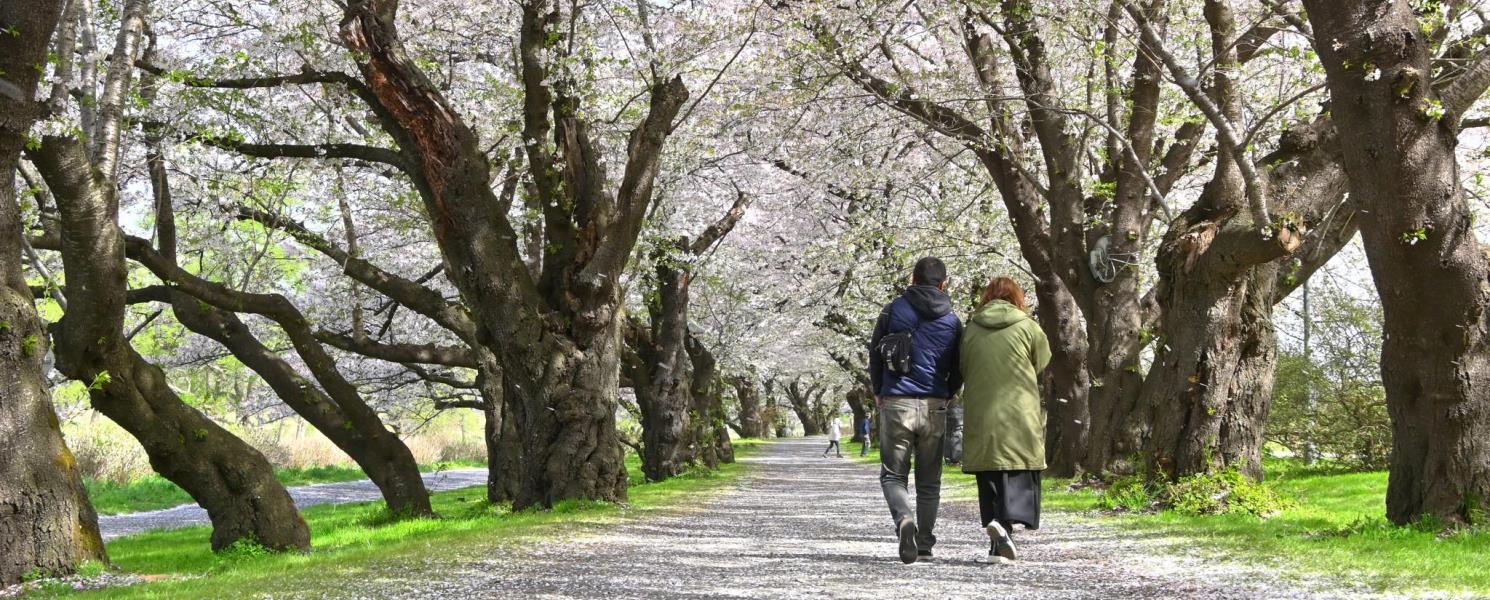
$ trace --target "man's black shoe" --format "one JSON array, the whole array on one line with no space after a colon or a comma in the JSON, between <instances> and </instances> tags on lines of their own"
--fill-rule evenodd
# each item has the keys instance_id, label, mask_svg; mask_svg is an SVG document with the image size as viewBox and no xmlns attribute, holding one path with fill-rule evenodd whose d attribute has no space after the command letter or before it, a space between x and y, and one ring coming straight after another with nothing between
<instances>
[{"instance_id":1,"label":"man's black shoe","mask_svg":"<svg viewBox=\"0 0 1490 600\"><path fill-rule=\"evenodd\" d=\"M916 539L918 532L917 525L913 519L907 518L901 522L898 528L899 538L899 554L900 558L904 564L911 564L915 563L918 557L918 551Z\"/></svg>"}]
</instances>

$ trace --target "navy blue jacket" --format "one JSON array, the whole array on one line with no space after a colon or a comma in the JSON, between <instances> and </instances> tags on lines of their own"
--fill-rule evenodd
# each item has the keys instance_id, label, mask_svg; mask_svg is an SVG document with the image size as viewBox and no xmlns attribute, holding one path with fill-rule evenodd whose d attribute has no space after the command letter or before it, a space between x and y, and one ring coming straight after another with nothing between
<instances>
[{"instance_id":1,"label":"navy blue jacket","mask_svg":"<svg viewBox=\"0 0 1490 600\"><path fill-rule=\"evenodd\" d=\"M962 324L952 309L950 298L937 287L916 285L906 289L902 296L885 307L877 322L869 347L869 368L872 384L878 396L950 398L961 390L962 382L958 357ZM912 340L912 361L909 375L901 376L886 371L878 347L881 339L888 334L915 330Z\"/></svg>"}]
</instances>

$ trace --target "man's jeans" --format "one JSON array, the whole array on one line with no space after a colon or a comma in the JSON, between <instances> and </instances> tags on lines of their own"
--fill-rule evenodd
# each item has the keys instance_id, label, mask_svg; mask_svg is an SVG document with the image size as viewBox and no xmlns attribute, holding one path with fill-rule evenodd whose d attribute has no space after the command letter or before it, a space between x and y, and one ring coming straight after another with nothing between
<instances>
[{"instance_id":1,"label":"man's jeans","mask_svg":"<svg viewBox=\"0 0 1490 600\"><path fill-rule=\"evenodd\" d=\"M880 421L881 485L895 525L908 518L914 518L918 526L917 547L923 550L929 549L936 543L933 530L938 512L947 400L935 398L884 398L879 405ZM917 508L912 514L908 490L909 477L914 459Z\"/></svg>"}]
</instances>

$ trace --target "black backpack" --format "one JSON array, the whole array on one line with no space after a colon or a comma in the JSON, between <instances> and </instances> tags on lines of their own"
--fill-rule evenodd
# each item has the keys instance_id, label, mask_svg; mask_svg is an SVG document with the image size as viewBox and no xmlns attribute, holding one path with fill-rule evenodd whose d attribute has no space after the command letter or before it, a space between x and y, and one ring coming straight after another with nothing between
<instances>
[{"instance_id":1,"label":"black backpack","mask_svg":"<svg viewBox=\"0 0 1490 600\"><path fill-rule=\"evenodd\" d=\"M913 354L913 337L923 322L918 322L912 330L903 332L889 333L882 337L877 347L883 361L885 368L889 373L899 376L905 376L910 374Z\"/></svg>"}]
</instances>

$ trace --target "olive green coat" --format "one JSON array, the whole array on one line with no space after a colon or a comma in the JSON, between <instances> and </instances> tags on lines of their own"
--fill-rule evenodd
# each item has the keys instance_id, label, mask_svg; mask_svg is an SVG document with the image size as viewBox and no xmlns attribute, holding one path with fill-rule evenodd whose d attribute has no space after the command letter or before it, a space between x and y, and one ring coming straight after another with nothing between
<instances>
[{"instance_id":1,"label":"olive green coat","mask_svg":"<svg viewBox=\"0 0 1490 600\"><path fill-rule=\"evenodd\" d=\"M1015 470L1042 470L1046 468L1044 436L1046 416L1041 401L1038 378L1052 357L1047 338L1034 318L1007 302L996 300L975 311L961 338L960 365L966 382L961 396L965 412L963 470L969 472Z\"/></svg>"}]
</instances>

